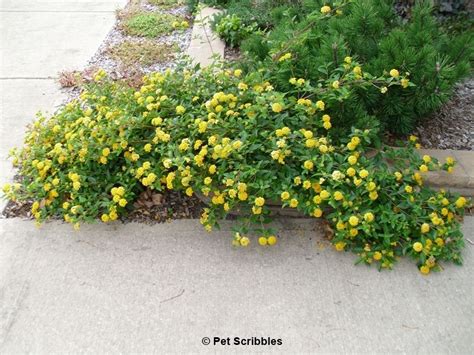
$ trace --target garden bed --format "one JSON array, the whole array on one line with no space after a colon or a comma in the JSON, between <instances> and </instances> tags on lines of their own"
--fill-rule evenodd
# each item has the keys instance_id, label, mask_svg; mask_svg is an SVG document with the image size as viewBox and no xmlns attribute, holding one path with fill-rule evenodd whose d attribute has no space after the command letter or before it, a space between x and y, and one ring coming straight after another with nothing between
<instances>
[{"instance_id":1,"label":"garden bed","mask_svg":"<svg viewBox=\"0 0 474 355\"><path fill-rule=\"evenodd\" d=\"M117 21L83 71L66 71L59 74L59 82L66 91L67 97L64 104L79 96L83 84L93 81L94 72L102 68L112 79L125 81L133 86L141 85L143 75L153 72L161 72L175 67L178 62L184 58L187 49L191 41L193 18L185 1L181 0L131 0L124 9L117 11ZM205 205L196 197L189 197L177 192L167 190L158 194L145 193L138 199L129 215L121 219L124 222L134 221L148 223L156 223L165 222L171 219L196 218L200 216ZM173 17L187 22L186 27L173 28L173 22L160 33L147 33L148 28L144 26L133 35L124 30L125 22L137 14L146 16L155 14L169 16L163 20L174 21ZM0 215L7 218L20 218L33 219L31 208L33 201L14 201L10 200ZM17 183L21 181L21 177L17 175L13 180Z\"/></svg>"}]
</instances>

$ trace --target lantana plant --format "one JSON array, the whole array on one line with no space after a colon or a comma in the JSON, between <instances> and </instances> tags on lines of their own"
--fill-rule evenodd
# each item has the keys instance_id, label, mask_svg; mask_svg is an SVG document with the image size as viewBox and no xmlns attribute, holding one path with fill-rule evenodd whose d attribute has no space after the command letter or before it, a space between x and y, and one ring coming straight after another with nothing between
<instances>
[{"instance_id":1,"label":"lantana plant","mask_svg":"<svg viewBox=\"0 0 474 355\"><path fill-rule=\"evenodd\" d=\"M139 90L108 80L103 70L97 73L94 83L85 88L79 98L69 103L49 118L41 115L29 129L23 148L13 151L13 164L18 166L22 177L18 184L4 187L5 194L9 199L33 200L32 213L39 223L51 217L59 217L79 228L79 223L99 219L106 223L117 219L131 209L132 203L143 190L178 190L189 196L196 194L208 202L200 221L209 232L228 214L238 210L241 217L236 223L232 241L235 246L247 246L254 237L262 245L274 245L278 239L276 231L268 226L272 218L271 205L293 208L310 217L325 219L333 232L330 240L338 251L351 250L357 254L360 262L391 268L399 256L410 255L424 274L438 268L442 260L460 263L463 238L460 229L460 219L468 202L465 198L423 186L423 172L439 169L452 170L454 162L451 158L442 163L428 156L420 157L416 151L416 138L405 148L395 149L388 147L373 148L374 130L354 128L348 137L335 140L331 135L331 105L345 101L353 90L376 85L382 91L396 85L410 90L410 81L396 69L389 68L384 75L377 77L364 72L361 64L349 57L330 76L317 82L296 78L289 79L295 90L287 93L275 91L264 69L244 75L243 70L214 66L204 69L179 68L162 74L154 73L145 77L143 86ZM283 66L291 57L291 53L282 53L277 63Z\"/></svg>"}]
</instances>

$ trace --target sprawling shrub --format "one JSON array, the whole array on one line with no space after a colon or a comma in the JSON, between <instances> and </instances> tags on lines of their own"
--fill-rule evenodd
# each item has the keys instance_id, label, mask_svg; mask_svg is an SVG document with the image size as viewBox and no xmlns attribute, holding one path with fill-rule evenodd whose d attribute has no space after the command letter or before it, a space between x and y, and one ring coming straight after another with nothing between
<instances>
[{"instance_id":1,"label":"sprawling shrub","mask_svg":"<svg viewBox=\"0 0 474 355\"><path fill-rule=\"evenodd\" d=\"M209 199L209 206L203 211L201 222L208 231L231 211L239 210L243 215L241 222L235 225L234 245L247 246L253 234L261 245L274 244L278 238L268 224L270 220L269 202L273 201L316 218L325 218L333 231L332 242L337 250L353 250L361 262L374 263L389 269L400 255L411 255L424 274L438 267L438 262L445 260L460 263L463 243L459 220L467 200L442 191L437 192L423 186L422 172L442 168L452 171L453 159L440 163L428 156L420 158L412 147L397 150L385 148L375 151L371 149L372 130L355 130L343 140L335 141L326 133L332 129L331 106L346 99L347 90L340 90L340 85L361 89L375 86L380 90L403 86L410 90L405 78L395 68L386 76L374 77L367 73L360 75L360 64L349 58L328 77L313 82L302 78L290 78L291 90L287 93L275 91L266 68L244 75L242 71L213 67L200 71L183 69L163 74L156 73L144 78L144 85L138 90L107 80L103 71L95 75L96 82L85 89L77 100L71 102L50 117L42 116L31 126L22 149L13 152L14 164L18 166L23 179L17 185L4 187L5 194L12 199L33 199L32 213L39 222L51 217L60 217L79 228L79 222L100 219L104 222L114 221L128 211L136 198L144 190L180 190L189 196L196 194ZM291 59L291 53L283 53L276 61L284 68Z\"/></svg>"}]
</instances>

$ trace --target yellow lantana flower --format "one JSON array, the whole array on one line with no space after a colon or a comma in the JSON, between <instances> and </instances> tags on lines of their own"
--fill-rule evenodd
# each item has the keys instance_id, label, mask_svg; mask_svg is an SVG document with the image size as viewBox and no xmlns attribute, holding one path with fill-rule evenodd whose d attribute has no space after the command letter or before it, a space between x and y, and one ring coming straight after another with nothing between
<instances>
[{"instance_id":1,"label":"yellow lantana flower","mask_svg":"<svg viewBox=\"0 0 474 355\"><path fill-rule=\"evenodd\" d=\"M358 225L359 223L359 218L355 216L351 216L349 219L349 224L354 227Z\"/></svg>"},{"instance_id":2,"label":"yellow lantana flower","mask_svg":"<svg viewBox=\"0 0 474 355\"><path fill-rule=\"evenodd\" d=\"M462 208L467 204L467 200L466 198L461 196L462 197L460 197L456 200L455 204L457 208Z\"/></svg>"},{"instance_id":3,"label":"yellow lantana flower","mask_svg":"<svg viewBox=\"0 0 474 355\"><path fill-rule=\"evenodd\" d=\"M398 78L400 74L399 75L399 71L396 69L391 69L389 73L391 77L392 76L394 78Z\"/></svg>"},{"instance_id":4,"label":"yellow lantana flower","mask_svg":"<svg viewBox=\"0 0 474 355\"><path fill-rule=\"evenodd\" d=\"M422 231L420 232L424 234L429 232L430 231L430 227L429 224L425 223L424 222L421 226L420 230Z\"/></svg>"},{"instance_id":5,"label":"yellow lantana flower","mask_svg":"<svg viewBox=\"0 0 474 355\"><path fill-rule=\"evenodd\" d=\"M262 197L257 197L254 202L256 206L261 207L265 204L265 199Z\"/></svg>"},{"instance_id":6,"label":"yellow lantana flower","mask_svg":"<svg viewBox=\"0 0 474 355\"><path fill-rule=\"evenodd\" d=\"M423 246L422 243L418 242L415 242L413 245L413 249L417 252L421 252L423 250Z\"/></svg>"},{"instance_id":7,"label":"yellow lantana flower","mask_svg":"<svg viewBox=\"0 0 474 355\"><path fill-rule=\"evenodd\" d=\"M316 208L313 212L313 216L317 218L321 217L323 213L323 212L320 208Z\"/></svg>"},{"instance_id":8,"label":"yellow lantana flower","mask_svg":"<svg viewBox=\"0 0 474 355\"><path fill-rule=\"evenodd\" d=\"M271 246L276 244L277 243L277 239L276 237L272 235L273 236L269 236L267 239L268 246L269 245Z\"/></svg>"},{"instance_id":9,"label":"yellow lantana flower","mask_svg":"<svg viewBox=\"0 0 474 355\"><path fill-rule=\"evenodd\" d=\"M312 161L308 160L304 162L304 168L307 170L312 170L314 166L314 163Z\"/></svg>"},{"instance_id":10,"label":"yellow lantana flower","mask_svg":"<svg viewBox=\"0 0 474 355\"><path fill-rule=\"evenodd\" d=\"M373 213L369 212L368 212L364 214L364 219L365 221L370 223L371 222L374 220L374 216Z\"/></svg>"},{"instance_id":11,"label":"yellow lantana flower","mask_svg":"<svg viewBox=\"0 0 474 355\"><path fill-rule=\"evenodd\" d=\"M322 6L320 10L321 13L324 14L329 14L327 13L331 12L331 7L326 5L324 6Z\"/></svg>"},{"instance_id":12,"label":"yellow lantana flower","mask_svg":"<svg viewBox=\"0 0 474 355\"><path fill-rule=\"evenodd\" d=\"M278 103L273 103L271 106L273 112L278 113L282 111L283 109L283 108L282 104Z\"/></svg>"},{"instance_id":13,"label":"yellow lantana flower","mask_svg":"<svg viewBox=\"0 0 474 355\"><path fill-rule=\"evenodd\" d=\"M348 157L348 160L349 164L353 165L357 163L357 157L353 155L352 155Z\"/></svg>"}]
</instances>

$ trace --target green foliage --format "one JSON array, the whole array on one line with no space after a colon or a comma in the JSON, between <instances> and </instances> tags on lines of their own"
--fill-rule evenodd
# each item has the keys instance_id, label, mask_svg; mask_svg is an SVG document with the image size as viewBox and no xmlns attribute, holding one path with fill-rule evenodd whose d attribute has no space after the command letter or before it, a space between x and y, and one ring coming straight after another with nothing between
<instances>
[{"instance_id":1,"label":"green foliage","mask_svg":"<svg viewBox=\"0 0 474 355\"><path fill-rule=\"evenodd\" d=\"M216 7L224 7L229 5L230 0L205 0L201 2L209 6Z\"/></svg>"},{"instance_id":2,"label":"green foliage","mask_svg":"<svg viewBox=\"0 0 474 355\"><path fill-rule=\"evenodd\" d=\"M340 1L327 15L320 17L321 6L326 4L321 1L286 2L286 10L282 11L279 4L273 4L272 26L267 27L267 32L254 33L242 42L241 50L248 55L242 66L250 68L252 59L257 67L263 61L270 67L275 55L284 47L296 58L286 70L278 68L273 78L279 90L288 91L291 86L287 81L292 77L315 79L326 76L326 70L336 68L346 56L352 56L362 63L362 69L378 75L391 68L397 68L400 72L409 73L411 82L416 85L409 92L399 88L390 90L383 96L378 95L375 88L362 91L354 91L350 105L366 114L353 115L344 103L332 113L340 120L334 124L341 130L338 134L344 136L353 125L363 129L366 122L359 117L375 117L385 130L404 135L411 131L420 120L436 110L449 99L455 83L472 72L474 41L472 30L450 35L440 27L438 21L432 14L432 9L427 1L419 1L411 10L410 20L403 20L397 16L391 1L385 0ZM246 10L248 5L245 0L239 2ZM227 13L233 13L230 4ZM242 14L244 10L240 9L236 13Z\"/></svg>"},{"instance_id":3,"label":"green foliage","mask_svg":"<svg viewBox=\"0 0 474 355\"><path fill-rule=\"evenodd\" d=\"M199 0L186 0L186 5L189 12L193 14L196 12L199 2Z\"/></svg>"},{"instance_id":4,"label":"green foliage","mask_svg":"<svg viewBox=\"0 0 474 355\"><path fill-rule=\"evenodd\" d=\"M237 15L233 14L234 15L230 15L219 17L216 21L214 26L216 32L226 43L228 45L232 48L240 45L241 41L248 37L254 30L254 26L248 25L243 24L241 20Z\"/></svg>"},{"instance_id":5,"label":"green foliage","mask_svg":"<svg viewBox=\"0 0 474 355\"><path fill-rule=\"evenodd\" d=\"M241 19L244 24L251 25L256 24L259 29L263 30L267 30L272 28L281 21L284 16L295 17L302 16L299 12L301 9L300 2L292 0L262 0L258 1L250 0L229 0L221 4L226 10L226 14L236 15Z\"/></svg>"},{"instance_id":6,"label":"green foliage","mask_svg":"<svg viewBox=\"0 0 474 355\"><path fill-rule=\"evenodd\" d=\"M128 35L152 38L172 32L174 28L172 23L180 21L178 17L168 14L153 12L133 12L135 13L128 14L120 21L120 26L124 33Z\"/></svg>"},{"instance_id":7,"label":"green foliage","mask_svg":"<svg viewBox=\"0 0 474 355\"><path fill-rule=\"evenodd\" d=\"M233 245L247 246L252 235L262 246L277 243L276 231L268 226L271 219L269 207L273 201L316 218L324 218L334 232L332 242L337 250L351 250L357 254L359 262L375 263L381 268L391 268L399 256L407 255L413 258L423 274L439 268L439 261L460 262L463 243L459 220L468 201L462 197L424 187L421 173L442 168L451 171L454 161L450 158L443 164L428 156L420 157L413 148L414 141L407 148L395 149L384 147L378 151L371 150L373 131L355 129L344 139L335 141L326 133L332 129L330 112L334 104L347 100L347 92L338 89L333 79L337 74L339 82L355 88L386 87L391 89L402 85L405 78L392 71L389 76L375 77L367 73L361 78L358 73L359 62L347 61L318 81L292 80L293 89L286 93L275 91L265 67L244 76L242 71L215 67L150 74L138 90L107 80L101 70L78 99L68 104L49 118L42 116L31 126L22 149L13 152L14 164L18 165L23 178L18 185L4 187L4 193L11 199L34 199L32 213L39 222L56 215L79 228L79 222L100 219L104 222L114 221L126 212L144 190L181 190L190 196L195 193L209 199L209 207L203 211L201 222L209 231L232 210L239 210L244 216L235 224ZM286 53L279 57L277 65L284 67L293 59Z\"/></svg>"}]
</instances>

